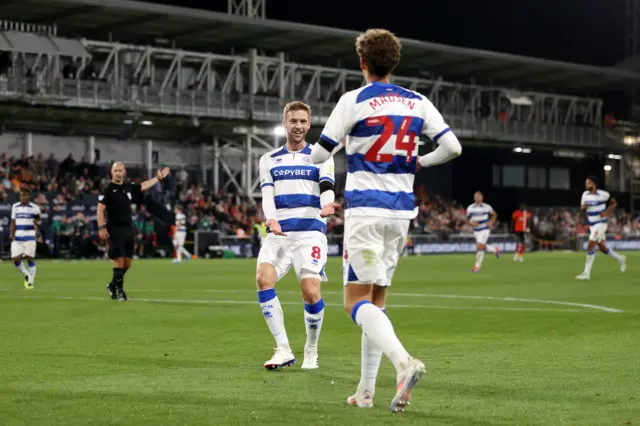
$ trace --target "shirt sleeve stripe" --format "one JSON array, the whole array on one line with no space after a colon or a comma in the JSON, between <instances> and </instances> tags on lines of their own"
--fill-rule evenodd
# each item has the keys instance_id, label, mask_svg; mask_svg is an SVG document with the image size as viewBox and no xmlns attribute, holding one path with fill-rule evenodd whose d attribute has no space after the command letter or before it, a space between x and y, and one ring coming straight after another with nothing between
<instances>
[{"instance_id":1,"label":"shirt sleeve stripe","mask_svg":"<svg viewBox=\"0 0 640 426\"><path fill-rule=\"evenodd\" d=\"M434 135L433 141L436 142L444 135L452 130L450 128L446 128L435 136Z\"/></svg>"},{"instance_id":2,"label":"shirt sleeve stripe","mask_svg":"<svg viewBox=\"0 0 640 426\"><path fill-rule=\"evenodd\" d=\"M319 138L327 142L335 148L335 147L339 145L339 143L338 142L323 134L321 134Z\"/></svg>"}]
</instances>

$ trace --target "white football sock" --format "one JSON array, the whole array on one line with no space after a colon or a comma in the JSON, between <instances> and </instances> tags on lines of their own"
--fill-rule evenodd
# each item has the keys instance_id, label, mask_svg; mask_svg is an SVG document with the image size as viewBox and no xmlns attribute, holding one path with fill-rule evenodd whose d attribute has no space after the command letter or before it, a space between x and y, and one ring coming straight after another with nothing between
<instances>
[{"instance_id":1,"label":"white football sock","mask_svg":"<svg viewBox=\"0 0 640 426\"><path fill-rule=\"evenodd\" d=\"M367 336L391 361L399 374L403 371L410 358L410 356L397 337L389 319L378 307L367 301L360 301L354 307L352 313L352 318L356 324L360 327Z\"/></svg>"},{"instance_id":2,"label":"white football sock","mask_svg":"<svg viewBox=\"0 0 640 426\"><path fill-rule=\"evenodd\" d=\"M357 390L358 394L362 394L366 391L369 391L373 397L375 393L375 389L377 377L382 357L382 352L363 331L361 342L361 378ZM384 314L385 310L383 307L382 311Z\"/></svg>"},{"instance_id":3,"label":"white football sock","mask_svg":"<svg viewBox=\"0 0 640 426\"><path fill-rule=\"evenodd\" d=\"M615 259L616 261L621 262L623 259L622 255L618 254L618 253L611 249L606 249L608 250L604 253Z\"/></svg>"},{"instance_id":4,"label":"white football sock","mask_svg":"<svg viewBox=\"0 0 640 426\"><path fill-rule=\"evenodd\" d=\"M321 299L314 304L304 304L304 315L307 339L306 340L306 346L315 346L317 347L324 317L324 303L323 299Z\"/></svg>"},{"instance_id":5,"label":"white football sock","mask_svg":"<svg viewBox=\"0 0 640 426\"><path fill-rule=\"evenodd\" d=\"M590 275L592 267L595 257L595 251L592 251L587 253L584 273L588 275Z\"/></svg>"},{"instance_id":6,"label":"white football sock","mask_svg":"<svg viewBox=\"0 0 640 426\"><path fill-rule=\"evenodd\" d=\"M34 262L29 262L28 275L29 278L28 279L29 284L33 285L34 283L36 272L36 263Z\"/></svg>"},{"instance_id":7,"label":"white football sock","mask_svg":"<svg viewBox=\"0 0 640 426\"><path fill-rule=\"evenodd\" d=\"M19 264L14 264L24 278L26 276L29 274L22 261L21 260Z\"/></svg>"},{"instance_id":8,"label":"white football sock","mask_svg":"<svg viewBox=\"0 0 640 426\"><path fill-rule=\"evenodd\" d=\"M266 290L258 291L258 297L261 309L270 331L275 339L278 347L288 349L290 348L288 339L284 323L284 314L281 305L274 289L268 289Z\"/></svg>"},{"instance_id":9,"label":"white football sock","mask_svg":"<svg viewBox=\"0 0 640 426\"><path fill-rule=\"evenodd\" d=\"M478 269L481 267L485 253L485 251L483 250L479 250L476 254L476 261L475 265Z\"/></svg>"},{"instance_id":10,"label":"white football sock","mask_svg":"<svg viewBox=\"0 0 640 426\"><path fill-rule=\"evenodd\" d=\"M181 246L179 249L179 251L183 253L187 258L191 258L192 257L191 253L187 251L184 247L185 246Z\"/></svg>"},{"instance_id":11,"label":"white football sock","mask_svg":"<svg viewBox=\"0 0 640 426\"><path fill-rule=\"evenodd\" d=\"M179 246L175 249L176 255L176 260L179 262L181 262L182 258L182 253L180 248Z\"/></svg>"}]
</instances>

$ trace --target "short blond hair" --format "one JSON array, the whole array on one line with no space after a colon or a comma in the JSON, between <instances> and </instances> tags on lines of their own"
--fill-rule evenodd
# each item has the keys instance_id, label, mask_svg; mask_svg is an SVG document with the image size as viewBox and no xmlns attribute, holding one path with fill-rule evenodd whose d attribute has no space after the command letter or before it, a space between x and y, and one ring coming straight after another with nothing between
<instances>
[{"instance_id":1,"label":"short blond hair","mask_svg":"<svg viewBox=\"0 0 640 426\"><path fill-rule=\"evenodd\" d=\"M301 101L293 101L286 104L283 111L283 120L287 121L286 120L286 116L288 112L298 111L300 110L305 111L309 114L309 120L311 116L311 107L303 102Z\"/></svg>"}]
</instances>

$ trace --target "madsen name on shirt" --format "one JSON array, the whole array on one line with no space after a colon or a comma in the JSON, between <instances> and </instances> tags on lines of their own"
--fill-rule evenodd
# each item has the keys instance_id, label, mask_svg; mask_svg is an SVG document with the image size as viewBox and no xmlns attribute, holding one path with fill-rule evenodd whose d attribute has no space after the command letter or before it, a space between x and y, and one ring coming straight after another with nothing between
<instances>
[{"instance_id":1,"label":"madsen name on shirt","mask_svg":"<svg viewBox=\"0 0 640 426\"><path fill-rule=\"evenodd\" d=\"M393 102L398 102L409 108L412 111L415 107L416 102L406 97L394 94L386 94L375 98L369 102L369 106L374 110L375 110L385 104Z\"/></svg>"}]
</instances>

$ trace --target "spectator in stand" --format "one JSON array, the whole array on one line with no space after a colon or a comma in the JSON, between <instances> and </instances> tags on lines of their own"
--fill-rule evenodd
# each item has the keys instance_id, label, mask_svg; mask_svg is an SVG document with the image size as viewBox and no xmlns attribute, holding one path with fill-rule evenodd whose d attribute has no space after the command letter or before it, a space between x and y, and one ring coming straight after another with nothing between
<instances>
[{"instance_id":1,"label":"spectator in stand","mask_svg":"<svg viewBox=\"0 0 640 426\"><path fill-rule=\"evenodd\" d=\"M72 223L72 254L76 259L80 259L86 251L86 242L90 236L90 230L89 226L86 221L83 213L78 213L75 220Z\"/></svg>"},{"instance_id":2,"label":"spectator in stand","mask_svg":"<svg viewBox=\"0 0 640 426\"><path fill-rule=\"evenodd\" d=\"M51 225L52 232L53 236L54 246L54 255L56 258L59 254L62 247L68 247L70 246L72 231L71 219L63 216L57 216L53 221Z\"/></svg>"},{"instance_id":3,"label":"spectator in stand","mask_svg":"<svg viewBox=\"0 0 640 426\"><path fill-rule=\"evenodd\" d=\"M72 154L70 153L64 161L60 164L59 175L64 173L65 174L70 174L74 172L74 170L76 163L75 159L74 159Z\"/></svg>"},{"instance_id":4,"label":"spectator in stand","mask_svg":"<svg viewBox=\"0 0 640 426\"><path fill-rule=\"evenodd\" d=\"M147 215L144 222L143 239L145 247L145 253L152 258L155 254L155 250L157 247L157 235L155 231L155 226L153 218L151 215Z\"/></svg>"},{"instance_id":5,"label":"spectator in stand","mask_svg":"<svg viewBox=\"0 0 640 426\"><path fill-rule=\"evenodd\" d=\"M57 176L59 171L59 163L55 158L55 156L52 152L46 161L46 167L49 172L49 176Z\"/></svg>"}]
</instances>

